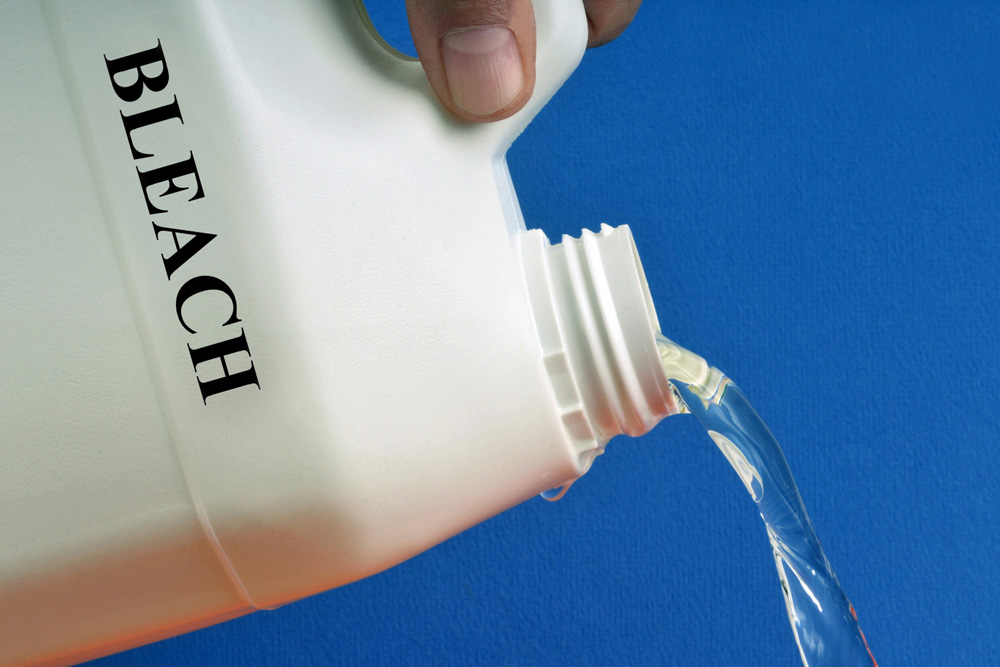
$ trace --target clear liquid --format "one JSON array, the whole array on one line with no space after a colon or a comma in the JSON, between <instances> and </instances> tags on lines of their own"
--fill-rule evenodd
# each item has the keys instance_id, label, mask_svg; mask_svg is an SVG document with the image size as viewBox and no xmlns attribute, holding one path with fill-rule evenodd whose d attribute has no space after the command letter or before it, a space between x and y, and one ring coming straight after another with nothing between
<instances>
[{"instance_id":1,"label":"clear liquid","mask_svg":"<svg viewBox=\"0 0 1000 667\"><path fill-rule=\"evenodd\" d=\"M806 667L876 665L860 627L853 607L843 591L820 544L779 444L740 390L717 369L711 368L706 380L696 385L671 378L671 385L682 411L694 414L737 473L756 504L764 521L780 579L788 616L803 663ZM673 343L661 337L661 351L666 358L676 348Z\"/></svg>"}]
</instances>

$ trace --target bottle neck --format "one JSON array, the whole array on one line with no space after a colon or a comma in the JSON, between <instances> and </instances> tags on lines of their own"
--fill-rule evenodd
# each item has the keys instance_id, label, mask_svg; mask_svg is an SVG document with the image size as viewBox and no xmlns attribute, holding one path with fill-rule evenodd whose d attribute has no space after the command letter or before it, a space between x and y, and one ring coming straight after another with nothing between
<instances>
[{"instance_id":1,"label":"bottle neck","mask_svg":"<svg viewBox=\"0 0 1000 667\"><path fill-rule=\"evenodd\" d=\"M584 230L578 240L565 235L560 243L551 246L541 230L531 230L520 235L522 265L545 363L567 431L582 458L592 459L617 434L643 435L664 417L678 412L656 343L659 324L631 232L627 226L613 228L604 224L598 234Z\"/></svg>"}]
</instances>

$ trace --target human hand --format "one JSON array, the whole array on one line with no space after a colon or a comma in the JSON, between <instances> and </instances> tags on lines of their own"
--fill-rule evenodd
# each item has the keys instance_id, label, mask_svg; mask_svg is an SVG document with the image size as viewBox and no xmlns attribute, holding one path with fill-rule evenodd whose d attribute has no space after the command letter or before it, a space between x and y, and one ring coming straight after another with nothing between
<instances>
[{"instance_id":1,"label":"human hand","mask_svg":"<svg viewBox=\"0 0 1000 667\"><path fill-rule=\"evenodd\" d=\"M481 122L501 120L514 114L528 102L534 88L536 39L532 0L405 0L413 41L423 67L438 98L453 114L468 121ZM588 48L602 45L616 38L632 21L642 0L582 0L586 10L589 30Z\"/></svg>"}]
</instances>

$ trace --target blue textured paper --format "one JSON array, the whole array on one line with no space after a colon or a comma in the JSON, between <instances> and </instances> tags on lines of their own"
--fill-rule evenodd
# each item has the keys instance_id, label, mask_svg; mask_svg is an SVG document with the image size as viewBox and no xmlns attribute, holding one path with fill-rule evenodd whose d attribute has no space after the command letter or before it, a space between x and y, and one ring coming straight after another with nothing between
<instances>
[{"instance_id":1,"label":"blue textured paper","mask_svg":"<svg viewBox=\"0 0 1000 667\"><path fill-rule=\"evenodd\" d=\"M883 665L994 665L1000 652L1000 538L995 513L1000 505L997 330L1000 306L1000 15L995 2L650 2L620 40L588 54L576 74L511 150L509 161L526 220L554 238L605 222L632 226L665 334L704 356L735 379L782 442L824 546L859 615L873 652ZM692 418L671 418L642 440L616 439L586 477L559 503L532 500L382 575L317 597L106 659L98 665L344 665L371 664L495 665L796 665L798 660L763 527L738 478ZM369 3L391 42L405 44L402 1Z\"/></svg>"}]
</instances>

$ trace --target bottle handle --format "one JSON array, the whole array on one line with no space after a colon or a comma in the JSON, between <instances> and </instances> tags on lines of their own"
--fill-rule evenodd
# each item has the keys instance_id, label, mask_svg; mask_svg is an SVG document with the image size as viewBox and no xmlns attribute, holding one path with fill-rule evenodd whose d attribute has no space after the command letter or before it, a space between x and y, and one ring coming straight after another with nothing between
<instances>
[{"instance_id":1,"label":"bottle handle","mask_svg":"<svg viewBox=\"0 0 1000 667\"><path fill-rule=\"evenodd\" d=\"M475 124L461 123L463 133L474 135L491 144L498 155L502 155L510 145L577 67L585 51L588 32L586 16L582 0L532 0L536 29L536 80L532 95L525 107L508 119L490 124ZM405 73L403 78L420 81L427 103L439 109L440 105L425 79L419 62L398 52L383 40L371 23L362 0L354 0L359 16L379 47L377 57L374 53L369 56L381 61L388 55ZM455 119L445 112L445 122L459 124Z\"/></svg>"},{"instance_id":2,"label":"bottle handle","mask_svg":"<svg viewBox=\"0 0 1000 667\"><path fill-rule=\"evenodd\" d=\"M537 39L536 56L536 80L532 97L524 108L512 117L498 124L503 128L500 152L505 151L516 137L521 133L531 120L552 97L578 66L586 48L588 33L587 20L582 0L533 0Z\"/></svg>"}]
</instances>

